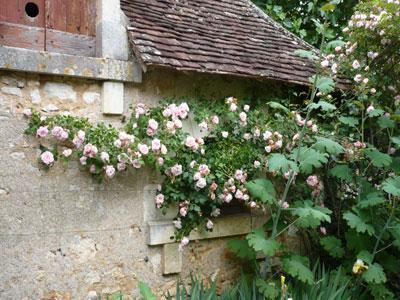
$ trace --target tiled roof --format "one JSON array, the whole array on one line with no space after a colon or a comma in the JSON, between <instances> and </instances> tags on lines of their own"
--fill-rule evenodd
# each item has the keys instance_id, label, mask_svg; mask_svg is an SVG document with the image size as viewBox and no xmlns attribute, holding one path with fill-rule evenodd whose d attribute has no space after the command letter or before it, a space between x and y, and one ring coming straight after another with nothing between
<instances>
[{"instance_id":1,"label":"tiled roof","mask_svg":"<svg viewBox=\"0 0 400 300\"><path fill-rule=\"evenodd\" d=\"M121 7L130 21L128 30L135 55L146 69L155 66L167 67L179 70L257 77L302 84L308 84L308 77L313 74L314 68L311 62L292 53L297 49L312 49L312 47L280 26L248 0L121 0Z\"/></svg>"}]
</instances>

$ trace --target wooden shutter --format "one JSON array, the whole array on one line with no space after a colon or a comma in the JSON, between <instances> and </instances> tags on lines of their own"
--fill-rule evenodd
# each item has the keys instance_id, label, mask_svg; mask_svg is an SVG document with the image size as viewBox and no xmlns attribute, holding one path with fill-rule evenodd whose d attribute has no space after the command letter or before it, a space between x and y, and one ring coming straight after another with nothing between
<instances>
[{"instance_id":1,"label":"wooden shutter","mask_svg":"<svg viewBox=\"0 0 400 300\"><path fill-rule=\"evenodd\" d=\"M14 47L18 47L39 50L45 50L45 0L0 0L0 44ZM25 9L27 3L35 4L38 8L38 14L36 17L32 18L27 15Z\"/></svg>"},{"instance_id":2,"label":"wooden shutter","mask_svg":"<svg viewBox=\"0 0 400 300\"><path fill-rule=\"evenodd\" d=\"M0 44L9 46L69 54L74 55L91 56L95 56L96 0L0 0ZM33 18L28 16L26 10L27 3L32 3L36 5L38 9L38 15Z\"/></svg>"},{"instance_id":3,"label":"wooden shutter","mask_svg":"<svg viewBox=\"0 0 400 300\"><path fill-rule=\"evenodd\" d=\"M47 51L86 56L95 56L95 46L96 4L96 0L46 0L46 44L45 46Z\"/></svg>"}]
</instances>

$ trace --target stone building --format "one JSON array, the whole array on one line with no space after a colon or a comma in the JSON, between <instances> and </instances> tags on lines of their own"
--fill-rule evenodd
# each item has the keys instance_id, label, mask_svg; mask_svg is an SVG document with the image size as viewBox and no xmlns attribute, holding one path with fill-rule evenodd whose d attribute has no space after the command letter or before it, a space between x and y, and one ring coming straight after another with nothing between
<instances>
[{"instance_id":1,"label":"stone building","mask_svg":"<svg viewBox=\"0 0 400 300\"><path fill-rule=\"evenodd\" d=\"M138 281L146 281L159 294L173 287L177 274L186 277L192 271L205 276L216 275L220 283L227 284L238 272L239 266L225 249L225 243L231 237L248 233L257 219L249 213L225 216L219 220L213 233L207 235L193 234L190 248L182 254L169 238L172 228L169 216L161 216L154 207L155 188L161 177L149 170L122 176L107 184L99 184L79 170L77 163L64 167L59 163L49 171L42 170L37 161L38 141L23 134L27 123L22 113L25 108L33 108L48 114L68 112L74 115L85 116L94 122L104 121L118 126L129 112L129 106L138 102L154 105L165 97L207 99L221 99L228 96L261 98L284 93L287 87L306 85L313 69L309 62L292 54L295 49L311 49L309 45L282 28L247 0L4 0L0 0L0 285L0 299L91 299L120 291L129 299L136 299Z\"/></svg>"}]
</instances>

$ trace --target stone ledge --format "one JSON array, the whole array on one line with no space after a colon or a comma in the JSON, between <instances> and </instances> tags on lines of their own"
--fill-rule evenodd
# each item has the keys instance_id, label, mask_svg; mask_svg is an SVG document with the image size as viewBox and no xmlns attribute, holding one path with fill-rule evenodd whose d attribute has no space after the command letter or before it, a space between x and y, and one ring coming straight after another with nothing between
<instances>
[{"instance_id":1,"label":"stone ledge","mask_svg":"<svg viewBox=\"0 0 400 300\"><path fill-rule=\"evenodd\" d=\"M252 217L249 213L245 215L236 215L221 217L214 222L214 228L212 232L203 231L203 232L193 231L189 238L192 240L196 240L216 238L243 235L249 233L252 228ZM176 242L172 239L169 238L174 235L174 226L171 220L162 221L149 221L148 224L149 228L148 245L154 246L155 245L162 245Z\"/></svg>"},{"instance_id":2,"label":"stone ledge","mask_svg":"<svg viewBox=\"0 0 400 300\"><path fill-rule=\"evenodd\" d=\"M38 51L4 46L0 46L0 70L7 70L36 73L64 76L85 78L99 80L106 80L126 82L135 82L140 83L142 79L140 66L134 61L126 61L102 58L76 56L42 51Z\"/></svg>"}]
</instances>

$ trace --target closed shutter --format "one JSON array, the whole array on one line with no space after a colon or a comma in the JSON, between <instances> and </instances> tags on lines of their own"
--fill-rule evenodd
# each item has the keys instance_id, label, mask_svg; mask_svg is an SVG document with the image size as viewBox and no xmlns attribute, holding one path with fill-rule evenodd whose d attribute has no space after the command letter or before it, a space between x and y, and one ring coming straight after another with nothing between
<instances>
[{"instance_id":1,"label":"closed shutter","mask_svg":"<svg viewBox=\"0 0 400 300\"><path fill-rule=\"evenodd\" d=\"M45 50L45 0L0 0L0 44L15 47L26 48L38 50Z\"/></svg>"},{"instance_id":2,"label":"closed shutter","mask_svg":"<svg viewBox=\"0 0 400 300\"><path fill-rule=\"evenodd\" d=\"M95 56L96 0L0 0L0 42L2 45L69 54L74 55L91 56Z\"/></svg>"}]
</instances>

